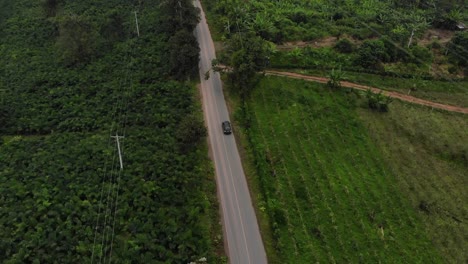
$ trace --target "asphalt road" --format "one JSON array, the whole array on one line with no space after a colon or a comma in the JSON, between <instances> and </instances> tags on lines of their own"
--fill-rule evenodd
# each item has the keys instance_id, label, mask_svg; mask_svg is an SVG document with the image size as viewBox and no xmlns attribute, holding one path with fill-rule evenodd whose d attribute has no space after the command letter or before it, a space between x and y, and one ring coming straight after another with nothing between
<instances>
[{"instance_id":1,"label":"asphalt road","mask_svg":"<svg viewBox=\"0 0 468 264\"><path fill-rule=\"evenodd\" d=\"M256 218L236 143L233 135L224 135L221 126L221 121L230 120L223 94L222 85L219 74L211 72L208 80L204 79L205 74L211 67L211 60L215 58L215 51L210 32L205 19L205 15L198 0L193 3L201 10L201 21L197 27L195 33L200 46L200 60L199 64L204 114L208 130L210 146L212 153L216 172L218 193L222 210L224 233L228 256L230 264L262 264L267 263L266 254L259 230Z\"/></svg>"}]
</instances>

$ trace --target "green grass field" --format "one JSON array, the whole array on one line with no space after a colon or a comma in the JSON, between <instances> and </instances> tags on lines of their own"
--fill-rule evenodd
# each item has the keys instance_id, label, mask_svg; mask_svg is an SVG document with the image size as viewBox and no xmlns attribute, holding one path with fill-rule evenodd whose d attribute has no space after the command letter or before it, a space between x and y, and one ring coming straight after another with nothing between
<instances>
[{"instance_id":1,"label":"green grass field","mask_svg":"<svg viewBox=\"0 0 468 264\"><path fill-rule=\"evenodd\" d=\"M391 111L383 116L364 110L360 111L360 115L368 128L372 137L381 149L388 164L396 178L400 191L409 198L413 207L422 219L434 243L440 250L448 263L466 263L468 256L466 249L468 245L468 227L467 223L468 215L468 194L465 189L468 184L467 172L468 168L468 117L460 114L451 114L444 112L435 111L422 107L405 104L396 101L391 104Z\"/></svg>"},{"instance_id":2,"label":"green grass field","mask_svg":"<svg viewBox=\"0 0 468 264\"><path fill-rule=\"evenodd\" d=\"M401 194L398 176L387 165L381 152L368 134L366 127L359 118L354 101L348 99L344 93L330 91L319 84L276 77L266 77L261 81L249 100L247 113L251 120L248 133L261 191L265 200L261 203L269 214L274 243L281 263L313 263L318 261L324 263L376 263L380 261L387 263L437 263L442 261L425 229L425 225L407 197Z\"/></svg>"}]
</instances>

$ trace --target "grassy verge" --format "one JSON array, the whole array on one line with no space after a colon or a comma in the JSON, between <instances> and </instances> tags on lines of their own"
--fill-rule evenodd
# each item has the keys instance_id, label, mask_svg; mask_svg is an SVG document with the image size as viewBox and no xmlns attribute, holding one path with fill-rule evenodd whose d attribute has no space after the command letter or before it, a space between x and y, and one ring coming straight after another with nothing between
<instances>
[{"instance_id":1,"label":"grassy verge","mask_svg":"<svg viewBox=\"0 0 468 264\"><path fill-rule=\"evenodd\" d=\"M466 190L468 183L466 175L468 168L468 117L461 115L428 110L428 109L398 102L393 102L389 113L382 115L363 110L359 114L369 130L371 136L381 149L388 164L396 178L400 192L410 199L412 206L421 218L433 242L442 253L448 263L464 263L468 258L466 249L468 245L468 225L466 221L468 217L468 196Z\"/></svg>"},{"instance_id":2,"label":"grassy verge","mask_svg":"<svg viewBox=\"0 0 468 264\"><path fill-rule=\"evenodd\" d=\"M248 127L249 147L253 157L259 190L265 198L264 206L269 218L274 248L283 263L345 262L350 263L362 262L371 263L382 261L390 263L405 262L441 262L440 258L425 232L423 224L409 202L400 193L396 182L397 178L387 167L381 154L368 135L366 129L355 112L355 103L343 94L330 92L319 84L268 76L261 81L249 100L247 114L242 122Z\"/></svg>"},{"instance_id":3,"label":"grassy verge","mask_svg":"<svg viewBox=\"0 0 468 264\"><path fill-rule=\"evenodd\" d=\"M242 112L240 99L238 94L234 91L228 88L225 92L227 96L225 96L229 111L232 114L231 119L235 128L234 133L240 154L244 170L247 180L253 204L256 214L269 263L274 264L278 264L283 263L280 258L273 244L273 237L272 228L270 225L270 218L268 214L265 210L265 197L262 195L261 188L254 162L253 152L247 148L249 139L245 129L241 126L242 118Z\"/></svg>"}]
</instances>

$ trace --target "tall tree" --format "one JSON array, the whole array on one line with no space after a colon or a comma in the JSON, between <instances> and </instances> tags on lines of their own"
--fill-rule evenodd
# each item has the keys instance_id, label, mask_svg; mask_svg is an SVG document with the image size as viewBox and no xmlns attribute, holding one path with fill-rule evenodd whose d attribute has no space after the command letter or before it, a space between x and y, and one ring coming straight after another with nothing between
<instances>
[{"instance_id":1,"label":"tall tree","mask_svg":"<svg viewBox=\"0 0 468 264\"><path fill-rule=\"evenodd\" d=\"M449 43L447 46L447 52L453 62L459 66L466 68L468 67L468 32L464 31L466 32L458 32Z\"/></svg>"},{"instance_id":2,"label":"tall tree","mask_svg":"<svg viewBox=\"0 0 468 264\"><path fill-rule=\"evenodd\" d=\"M234 86L240 91L242 97L247 96L254 80L256 73L264 70L268 62L269 55L271 51L270 47L267 41L263 40L261 37L257 36L252 32L242 34L236 34L228 41L228 52L232 69L229 73L229 78Z\"/></svg>"},{"instance_id":3,"label":"tall tree","mask_svg":"<svg viewBox=\"0 0 468 264\"><path fill-rule=\"evenodd\" d=\"M169 62L170 66L170 70L173 76L178 79L182 79L187 76L193 73L196 73L197 68L199 59L199 47L195 37L192 32L185 30L180 30L175 33L175 35L169 39L170 51L170 57Z\"/></svg>"},{"instance_id":4,"label":"tall tree","mask_svg":"<svg viewBox=\"0 0 468 264\"><path fill-rule=\"evenodd\" d=\"M173 33L183 29L190 31L190 32L194 30L199 21L199 10L193 6L192 1L188 0L164 0L161 4L162 13L164 17L163 22L163 26L167 32Z\"/></svg>"},{"instance_id":5,"label":"tall tree","mask_svg":"<svg viewBox=\"0 0 468 264\"><path fill-rule=\"evenodd\" d=\"M59 36L57 42L58 50L62 58L66 64L71 65L81 62L85 62L96 53L96 50L99 39L99 35L96 26L85 18L74 14L68 14L61 18L60 17L59 32Z\"/></svg>"},{"instance_id":6,"label":"tall tree","mask_svg":"<svg viewBox=\"0 0 468 264\"><path fill-rule=\"evenodd\" d=\"M41 0L41 4L45 14L46 14L47 17L53 17L56 15L59 2L59 0Z\"/></svg>"}]
</instances>

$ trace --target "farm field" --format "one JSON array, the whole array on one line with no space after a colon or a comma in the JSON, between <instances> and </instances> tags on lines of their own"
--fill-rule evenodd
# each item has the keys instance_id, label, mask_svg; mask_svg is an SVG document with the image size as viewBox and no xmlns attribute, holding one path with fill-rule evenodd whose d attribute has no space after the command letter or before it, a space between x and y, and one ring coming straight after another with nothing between
<instances>
[{"instance_id":1,"label":"farm field","mask_svg":"<svg viewBox=\"0 0 468 264\"><path fill-rule=\"evenodd\" d=\"M223 263L224 255L213 171L207 156L206 135L195 81L186 81L197 71L198 49L192 33L197 17L191 1L178 1L184 9L184 21L173 21L174 5L149 2L108 0L102 1L0 1L0 238L0 263L189 263L205 258L212 263ZM135 29L134 10L138 12L139 36ZM115 135L123 136L117 146ZM122 156L121 160L118 151L120 146Z\"/></svg>"},{"instance_id":2,"label":"farm field","mask_svg":"<svg viewBox=\"0 0 468 264\"><path fill-rule=\"evenodd\" d=\"M397 176L388 166L378 146L372 140L356 112L356 106L344 93L331 92L322 85L275 77L265 77L259 83L248 102L248 116L251 120L248 133L258 177L259 186L264 198L264 206L270 217L275 246L282 263L345 262L376 262L384 260L389 263L400 262L442 262L441 256L436 250L422 220L406 196L401 193Z\"/></svg>"},{"instance_id":3,"label":"farm field","mask_svg":"<svg viewBox=\"0 0 468 264\"><path fill-rule=\"evenodd\" d=\"M405 104L396 101L391 104L391 111L383 115L359 109L359 115L368 129L370 136L379 147L390 169L396 177L400 192L411 201L412 206L422 220L432 241L443 254L446 263L464 263L468 257L465 249L468 245L468 227L466 220L468 216L467 195L466 188L468 181L466 174L468 170L468 136L466 132L468 128L468 119L466 115L435 111L422 107Z\"/></svg>"}]
</instances>

